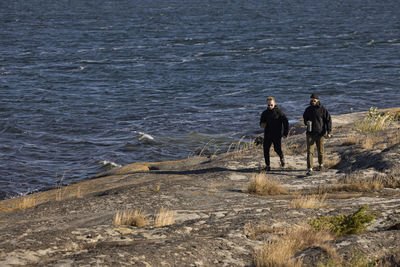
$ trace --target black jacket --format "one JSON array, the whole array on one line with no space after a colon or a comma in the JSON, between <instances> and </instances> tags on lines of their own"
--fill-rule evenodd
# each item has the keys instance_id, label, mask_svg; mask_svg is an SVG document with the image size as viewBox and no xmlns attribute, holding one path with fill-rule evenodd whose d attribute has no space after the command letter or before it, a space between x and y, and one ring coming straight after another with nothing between
<instances>
[{"instance_id":1,"label":"black jacket","mask_svg":"<svg viewBox=\"0 0 400 267\"><path fill-rule=\"evenodd\" d=\"M311 105L307 107L303 115L304 122L305 126L307 121L311 121L312 123L312 130L311 132L307 132L307 134L312 135L317 135L322 136L326 134L326 133L330 133L332 129L332 124L331 117L328 111L319 101L315 106Z\"/></svg>"},{"instance_id":2,"label":"black jacket","mask_svg":"<svg viewBox=\"0 0 400 267\"><path fill-rule=\"evenodd\" d=\"M264 129L264 137L278 137L287 136L288 134L288 120L286 116L283 111L278 108L278 106L275 106L272 110L268 109L264 111L261 115L260 122L260 126L262 123L266 123L266 127Z\"/></svg>"}]
</instances>

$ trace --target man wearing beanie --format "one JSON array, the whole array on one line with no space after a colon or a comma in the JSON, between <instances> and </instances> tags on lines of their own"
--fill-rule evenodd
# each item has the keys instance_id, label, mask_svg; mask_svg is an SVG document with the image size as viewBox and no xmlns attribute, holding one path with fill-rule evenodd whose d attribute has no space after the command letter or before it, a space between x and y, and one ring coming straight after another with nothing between
<instances>
[{"instance_id":1,"label":"man wearing beanie","mask_svg":"<svg viewBox=\"0 0 400 267\"><path fill-rule=\"evenodd\" d=\"M282 169L285 165L284 156L281 147L281 140L282 136L286 138L288 134L288 120L286 116L283 111L278 108L275 103L275 99L272 97L267 97L267 108L261 115L260 121L260 125L264 130L264 137L263 148L265 161L266 165L265 170L270 172L270 157L269 153L271 145L273 144L275 152L279 155Z\"/></svg>"},{"instance_id":2,"label":"man wearing beanie","mask_svg":"<svg viewBox=\"0 0 400 267\"><path fill-rule=\"evenodd\" d=\"M324 168L323 164L324 162L324 145L325 135L329 138L332 128L332 124L331 117L327 109L320 103L318 94L313 93L310 98L310 105L306 109L303 115L304 123L307 127L306 135L307 151L307 175L312 175L313 169L313 157L315 145L317 148L319 167L317 170L322 171Z\"/></svg>"}]
</instances>

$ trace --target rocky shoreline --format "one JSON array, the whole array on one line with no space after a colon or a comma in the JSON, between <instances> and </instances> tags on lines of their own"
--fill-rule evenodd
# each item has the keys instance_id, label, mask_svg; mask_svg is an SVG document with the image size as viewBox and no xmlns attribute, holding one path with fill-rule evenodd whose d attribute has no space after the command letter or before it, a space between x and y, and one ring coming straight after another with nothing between
<instances>
[{"instance_id":1,"label":"rocky shoreline","mask_svg":"<svg viewBox=\"0 0 400 267\"><path fill-rule=\"evenodd\" d=\"M324 247L329 245L340 258L350 260L355 251L359 251L363 259L378 262L384 266L400 266L400 147L399 120L395 120L384 130L373 132L355 130L355 125L367 116L368 112L333 116L333 137L326 142L327 171L309 177L305 176L305 155L304 133L290 135L284 142L287 164L286 168L280 170L277 155L272 157L272 171L266 175L286 189L288 193L262 196L247 193L250 179L259 174L264 164L261 146L240 146L232 152L211 157L196 157L178 161L151 163L135 163L99 174L96 179L15 199L0 200L0 266L7 266L184 266L254 266L254 251L268 243L275 242L294 226L307 224L311 218L353 213L363 206L368 206L371 212L376 212L376 217L364 232L335 238L326 242L322 245L306 247L292 255L292 259L301 260L304 266L316 266L331 256ZM115 225L116 212L125 210L140 210L147 215L148 223L142 227L127 225ZM324 204L317 208L293 207L293 201L313 195L325 195ZM173 211L173 222L165 226L158 226L153 222L162 207ZM363 186L371 181L380 182L380 186L373 187ZM361 185L351 185L350 180L357 180ZM399 108L389 110L399 113Z\"/></svg>"}]
</instances>

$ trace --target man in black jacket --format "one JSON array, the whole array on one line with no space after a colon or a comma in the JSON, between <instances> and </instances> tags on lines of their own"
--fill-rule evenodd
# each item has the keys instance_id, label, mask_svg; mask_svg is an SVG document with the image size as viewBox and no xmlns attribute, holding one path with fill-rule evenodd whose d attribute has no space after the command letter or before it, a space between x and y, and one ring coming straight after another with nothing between
<instances>
[{"instance_id":1,"label":"man in black jacket","mask_svg":"<svg viewBox=\"0 0 400 267\"><path fill-rule=\"evenodd\" d=\"M331 117L328 111L319 101L319 97L315 92L311 96L310 105L306 109L303 115L304 123L307 127L306 135L307 151L307 175L312 175L313 167L313 156L315 145L317 146L318 158L319 166L318 170L322 171L324 167L323 168L324 158L324 146L325 134L329 139L332 128L332 124Z\"/></svg>"},{"instance_id":2,"label":"man in black jacket","mask_svg":"<svg viewBox=\"0 0 400 267\"><path fill-rule=\"evenodd\" d=\"M269 151L272 144L274 145L274 151L278 154L280 158L281 166L284 167L285 165L284 156L281 147L281 140L282 136L286 138L288 134L288 120L286 116L283 111L278 108L275 104L275 99L272 97L267 97L268 108L262 113L260 120L260 125L264 130L264 137L263 148L265 161L266 165L265 170L270 171L270 158Z\"/></svg>"}]
</instances>

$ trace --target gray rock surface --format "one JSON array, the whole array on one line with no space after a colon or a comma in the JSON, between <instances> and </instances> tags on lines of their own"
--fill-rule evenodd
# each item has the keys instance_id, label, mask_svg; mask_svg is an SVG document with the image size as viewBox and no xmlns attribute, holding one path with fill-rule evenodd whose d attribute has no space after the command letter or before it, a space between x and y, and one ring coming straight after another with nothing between
<instances>
[{"instance_id":1,"label":"gray rock surface","mask_svg":"<svg viewBox=\"0 0 400 267\"><path fill-rule=\"evenodd\" d=\"M195 158L174 162L132 164L103 173L94 180L25 197L35 201L33 207L24 209L18 208L24 198L0 201L0 266L222 266L253 266L253 249L260 247L264 241L276 241L286 228L305 223L314 217L353 213L360 207L366 205L379 212L376 218L365 233L338 238L329 242L343 258L356 247L371 258L389 258L399 252L400 242L400 189L387 187L373 192L345 191L328 191L352 172L358 172L358 176L363 179L391 174L393 179L399 180L399 163L400 147L398 138L394 141L384 137L399 131L398 123L393 124L391 128L381 133L382 137L379 148L365 149L358 144L344 145L346 139L350 134L361 137L365 134L354 132L351 123L340 123L334 130L334 137L326 141L326 155L328 160L337 162L336 166L312 176L305 176L306 152L296 153L290 148L304 146L304 134L294 135L283 141L287 148L285 169L280 169L278 156L272 156L272 171L267 174L289 190L289 194L273 196L257 196L245 192L251 177L259 173L264 164L261 146L207 158ZM116 211L142 209L151 220L162 206L175 211L175 222L170 226L156 227L153 223L141 228L130 226L115 226L113 222ZM301 194L322 191L328 192L325 204L321 209L291 208L290 202ZM318 247L311 247L297 253L295 257L301 258L305 266L316 266L324 251ZM247 230L249 225L260 225L269 230L252 237ZM353 122L351 113L339 120Z\"/></svg>"}]
</instances>

